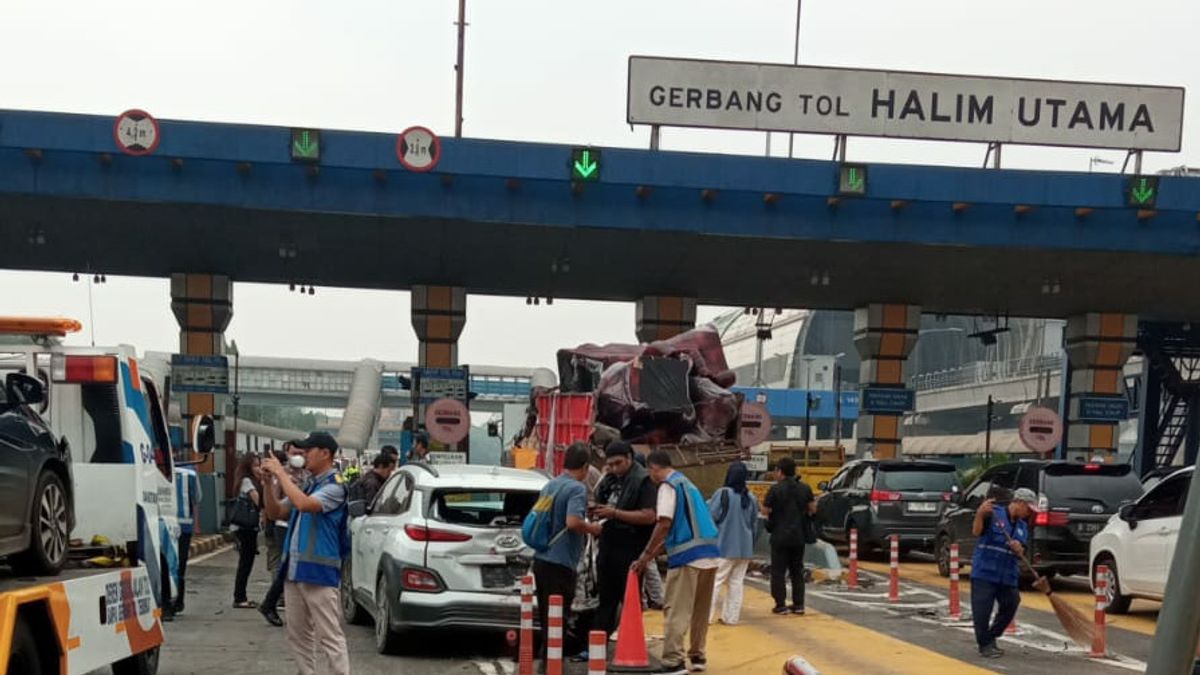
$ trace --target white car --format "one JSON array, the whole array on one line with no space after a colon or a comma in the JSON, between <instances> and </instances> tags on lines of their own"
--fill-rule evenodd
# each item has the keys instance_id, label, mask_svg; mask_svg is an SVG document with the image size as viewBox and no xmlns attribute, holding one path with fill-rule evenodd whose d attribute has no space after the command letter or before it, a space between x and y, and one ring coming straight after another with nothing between
<instances>
[{"instance_id":1,"label":"white car","mask_svg":"<svg viewBox=\"0 0 1200 675\"><path fill-rule=\"evenodd\" d=\"M1093 580L1098 565L1107 565L1110 573L1108 588L1108 613L1119 614L1127 612L1133 598L1162 599L1181 524L1185 504L1194 467L1178 470L1159 482L1134 503L1125 505L1090 542L1090 556Z\"/></svg>"},{"instance_id":2,"label":"white car","mask_svg":"<svg viewBox=\"0 0 1200 675\"><path fill-rule=\"evenodd\" d=\"M341 593L344 618L349 623L363 623L369 614L374 619L377 651L392 654L399 646L399 635L412 628L461 628L506 630L519 628L520 580L530 569L533 553L521 538L521 523L549 479L537 472L507 468L467 465L426 465L417 463L403 466L392 475L369 505L351 504L352 551L343 568Z\"/></svg>"}]
</instances>

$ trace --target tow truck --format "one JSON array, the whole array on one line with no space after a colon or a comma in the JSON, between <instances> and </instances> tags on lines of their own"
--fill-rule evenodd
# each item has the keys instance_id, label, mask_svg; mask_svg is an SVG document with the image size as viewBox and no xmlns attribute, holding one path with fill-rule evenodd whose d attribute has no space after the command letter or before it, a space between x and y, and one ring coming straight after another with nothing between
<instances>
[{"instance_id":1,"label":"tow truck","mask_svg":"<svg viewBox=\"0 0 1200 675\"><path fill-rule=\"evenodd\" d=\"M0 318L0 374L21 373L42 383L24 403L36 409L56 436L69 447L74 522L67 568L57 576L27 577L0 576L0 671L12 675L84 674L108 665L115 675L155 675L163 637L160 606L165 584L174 588L177 530L172 452L158 387L139 367L133 347L68 347L61 338L82 328L74 319ZM196 451L212 451L211 418L192 426Z\"/></svg>"}]
</instances>

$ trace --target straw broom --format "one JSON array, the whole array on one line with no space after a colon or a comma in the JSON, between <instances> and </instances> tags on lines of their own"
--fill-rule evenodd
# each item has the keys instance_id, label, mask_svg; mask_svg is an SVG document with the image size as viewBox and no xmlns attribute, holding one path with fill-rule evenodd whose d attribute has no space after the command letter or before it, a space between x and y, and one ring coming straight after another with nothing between
<instances>
[{"instance_id":1,"label":"straw broom","mask_svg":"<svg viewBox=\"0 0 1200 675\"><path fill-rule=\"evenodd\" d=\"M1089 649L1092 645L1094 636L1094 620L1085 615L1081 610L1070 604L1067 600L1055 595L1049 581L1037 573L1023 555L1018 557L1022 565L1035 579L1033 586L1045 593L1057 618L1069 637L1079 645ZM1006 529L1002 530L1010 544L1014 541Z\"/></svg>"}]
</instances>

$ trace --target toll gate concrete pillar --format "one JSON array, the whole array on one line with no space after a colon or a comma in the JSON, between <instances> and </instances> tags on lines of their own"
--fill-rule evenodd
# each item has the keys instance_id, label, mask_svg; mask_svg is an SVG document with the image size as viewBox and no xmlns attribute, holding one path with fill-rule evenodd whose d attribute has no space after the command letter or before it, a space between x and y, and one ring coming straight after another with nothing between
<instances>
[{"instance_id":1,"label":"toll gate concrete pillar","mask_svg":"<svg viewBox=\"0 0 1200 675\"><path fill-rule=\"evenodd\" d=\"M908 407L903 401L908 398L906 361L915 346L918 337L921 317L921 306L905 304L871 304L855 310L854 327L854 343L861 357L860 382L862 391L856 437L856 453L859 457L896 458L901 455L902 421ZM867 396L868 391L888 394L887 390L895 390L896 396Z\"/></svg>"},{"instance_id":2,"label":"toll gate concrete pillar","mask_svg":"<svg viewBox=\"0 0 1200 675\"><path fill-rule=\"evenodd\" d=\"M224 332L232 317L233 281L226 275L175 273L171 277L171 307L180 327L180 354L191 356L222 356L224 349ZM233 460L225 456L223 426L223 396L215 393L186 393L179 399L185 429L190 429L193 416L210 415L216 424L218 445L214 451L214 462L205 462L197 466L198 471L220 473Z\"/></svg>"},{"instance_id":3,"label":"toll gate concrete pillar","mask_svg":"<svg viewBox=\"0 0 1200 675\"><path fill-rule=\"evenodd\" d=\"M423 367L454 367L458 365L457 341L465 325L466 311L466 300L465 289L461 287L418 285L411 289L411 313L412 323L419 340L418 364Z\"/></svg>"},{"instance_id":4,"label":"toll gate concrete pillar","mask_svg":"<svg viewBox=\"0 0 1200 675\"><path fill-rule=\"evenodd\" d=\"M694 328L696 321L696 299L673 296L646 296L636 301L636 337L642 344L670 338Z\"/></svg>"},{"instance_id":5,"label":"toll gate concrete pillar","mask_svg":"<svg viewBox=\"0 0 1200 675\"><path fill-rule=\"evenodd\" d=\"M1065 334L1065 347L1071 368L1067 401L1067 433L1065 441L1065 456L1067 460L1087 459L1098 455L1105 458L1115 458L1118 448L1119 422L1127 408L1124 389L1123 367L1136 346L1138 319L1136 315L1113 313L1089 313L1069 318Z\"/></svg>"}]
</instances>

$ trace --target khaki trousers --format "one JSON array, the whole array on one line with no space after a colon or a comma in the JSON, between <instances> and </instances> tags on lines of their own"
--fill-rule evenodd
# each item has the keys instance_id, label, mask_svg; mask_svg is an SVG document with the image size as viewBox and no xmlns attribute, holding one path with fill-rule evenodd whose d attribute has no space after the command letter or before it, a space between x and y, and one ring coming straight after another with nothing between
<instances>
[{"instance_id":1,"label":"khaki trousers","mask_svg":"<svg viewBox=\"0 0 1200 675\"><path fill-rule=\"evenodd\" d=\"M683 664L685 655L684 646L684 634L689 634L689 645L685 656L694 659L704 659L710 612L717 568L699 569L687 566L668 569L666 580L664 635L662 659L664 665L674 666Z\"/></svg>"},{"instance_id":2,"label":"khaki trousers","mask_svg":"<svg viewBox=\"0 0 1200 675\"><path fill-rule=\"evenodd\" d=\"M319 653L327 657L330 665L329 674L334 675L350 675L348 647L340 622L341 614L339 588L288 581L284 584L285 610L288 641L297 665L298 675L314 675Z\"/></svg>"}]
</instances>

